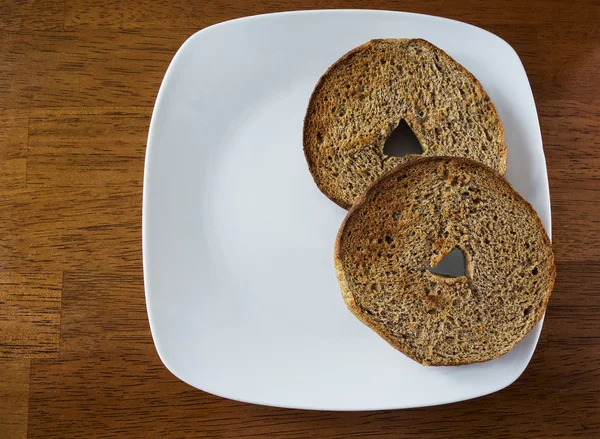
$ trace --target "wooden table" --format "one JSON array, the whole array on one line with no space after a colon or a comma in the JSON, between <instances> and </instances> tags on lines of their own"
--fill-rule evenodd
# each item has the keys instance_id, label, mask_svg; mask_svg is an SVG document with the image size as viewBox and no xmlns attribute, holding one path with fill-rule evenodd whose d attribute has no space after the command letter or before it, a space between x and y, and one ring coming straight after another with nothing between
<instances>
[{"instance_id":1,"label":"wooden table","mask_svg":"<svg viewBox=\"0 0 600 439\"><path fill-rule=\"evenodd\" d=\"M0 3L0 438L35 437L312 437L510 438L575 437L600 438L600 97L600 5L599 1L511 0L487 2L463 0L403 1L333 1L297 0L287 4L276 0L203 2L191 0L154 1L109 0L90 6L86 0L10 0ZM211 396L176 380L162 365L153 346L145 310L141 252L141 211L143 165L149 119L161 79L175 51L189 35L201 28L228 19L259 13L314 8L374 8L420 12L458 19L486 28L508 41L520 55L529 76L539 112L551 186L554 245L559 274L538 348L524 375L509 388L483 398L445 406L412 410L353 413L297 411L248 405Z\"/></svg>"}]
</instances>

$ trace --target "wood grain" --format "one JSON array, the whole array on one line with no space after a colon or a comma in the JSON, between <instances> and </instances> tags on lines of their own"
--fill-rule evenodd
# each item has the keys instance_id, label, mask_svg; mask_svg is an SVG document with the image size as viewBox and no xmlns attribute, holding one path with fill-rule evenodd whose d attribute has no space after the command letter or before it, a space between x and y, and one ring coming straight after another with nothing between
<instances>
[{"instance_id":1,"label":"wood grain","mask_svg":"<svg viewBox=\"0 0 600 439\"><path fill-rule=\"evenodd\" d=\"M66 31L39 31L3 32L0 42L0 101L5 108L58 107L72 106L76 107L113 106L153 106L158 88L169 62L177 49L189 35L176 30L157 30L145 32L117 32L110 30L91 30L86 32Z\"/></svg>"},{"instance_id":2,"label":"wood grain","mask_svg":"<svg viewBox=\"0 0 600 439\"><path fill-rule=\"evenodd\" d=\"M600 438L600 430L600 212L600 26L600 3L586 0L478 1L351 0L231 1L200 2L193 0L143 2L136 0L92 2L81 0L11 0L0 3L0 438L46 437L202 437L221 438L244 437L317 438L330 437L435 438ZM478 25L497 34L516 49L528 74L537 105L547 159L553 211L553 238L558 274L539 345L525 373L511 387L485 397L446 406L410 410L357 413L314 412L263 407L226 400L191 388L166 371L154 348L146 317L141 258L141 212L143 165L149 120L162 77L177 48L196 30L227 19L275 11L341 7L401 10L445 16Z\"/></svg>"},{"instance_id":3,"label":"wood grain","mask_svg":"<svg viewBox=\"0 0 600 439\"><path fill-rule=\"evenodd\" d=\"M0 3L0 30L20 31L25 30L37 30L64 29L64 23L65 0L29 0L26 2L19 0L7 0Z\"/></svg>"},{"instance_id":4,"label":"wood grain","mask_svg":"<svg viewBox=\"0 0 600 439\"><path fill-rule=\"evenodd\" d=\"M0 358L0 436L4 438L23 438L27 437L27 427L29 396L30 360L23 358Z\"/></svg>"},{"instance_id":5,"label":"wood grain","mask_svg":"<svg viewBox=\"0 0 600 439\"><path fill-rule=\"evenodd\" d=\"M0 187L4 189L12 189L24 187L26 179L28 127L29 123L29 110L8 110L0 109Z\"/></svg>"},{"instance_id":6,"label":"wood grain","mask_svg":"<svg viewBox=\"0 0 600 439\"><path fill-rule=\"evenodd\" d=\"M125 187L138 187L142 184L145 147L152 107L131 107L124 108L62 109L33 109L30 114L27 171L27 182L29 187L88 187L107 186L112 188Z\"/></svg>"},{"instance_id":7,"label":"wood grain","mask_svg":"<svg viewBox=\"0 0 600 439\"><path fill-rule=\"evenodd\" d=\"M49 357L58 357L59 348L62 278L62 273L23 273L9 272L0 274L0 304L2 311L0 318L0 357L28 357L32 358Z\"/></svg>"}]
</instances>

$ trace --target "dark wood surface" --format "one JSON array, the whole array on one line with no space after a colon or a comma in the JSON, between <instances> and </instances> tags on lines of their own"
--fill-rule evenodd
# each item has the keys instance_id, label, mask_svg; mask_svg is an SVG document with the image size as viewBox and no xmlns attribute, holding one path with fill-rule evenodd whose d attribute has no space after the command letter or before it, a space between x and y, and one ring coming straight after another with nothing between
<instances>
[{"instance_id":1,"label":"dark wood surface","mask_svg":"<svg viewBox=\"0 0 600 439\"><path fill-rule=\"evenodd\" d=\"M599 1L511 0L485 2L463 0L403 1L232 1L160 0L153 2L110 0L90 5L87 0L8 0L0 3L0 438L97 437L240 437L539 438L600 438L600 13ZM143 165L149 119L161 79L175 51L188 36L199 29L227 19L274 11L339 7L401 10L439 15L475 24L498 34L516 48L531 81L541 123L551 186L554 246L559 274L538 348L523 377L505 390L479 399L438 407L408 410L355 413L296 411L250 405L226 400L199 391L177 380L162 366L153 346L145 311L141 254L141 212Z\"/></svg>"}]
</instances>

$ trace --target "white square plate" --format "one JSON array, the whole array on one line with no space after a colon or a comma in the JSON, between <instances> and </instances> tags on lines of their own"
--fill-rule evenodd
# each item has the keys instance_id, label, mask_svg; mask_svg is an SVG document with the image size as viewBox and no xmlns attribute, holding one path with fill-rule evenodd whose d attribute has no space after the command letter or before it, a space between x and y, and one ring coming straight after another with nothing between
<instances>
[{"instance_id":1,"label":"white square plate","mask_svg":"<svg viewBox=\"0 0 600 439\"><path fill-rule=\"evenodd\" d=\"M550 231L549 189L538 119L527 75L515 51L505 42L487 31L456 21L422 15L380 11L339 11L285 13L251 17L219 24L196 33L181 46L164 77L152 118L146 157L143 216L143 251L146 298L153 337L159 354L166 367L180 379L204 391L232 399L273 406L336 410L364 410L416 407L453 402L481 396L506 387L519 377L531 358L540 333L541 322L511 353L486 363L457 367L422 367L395 350L348 312L337 287L332 260L334 239L345 212L321 194L311 179L303 154L301 134L304 114L312 89L325 70L345 52L373 38L422 37L445 50L480 80L497 108L505 128L508 151L508 180L536 209Z\"/></svg>"}]
</instances>

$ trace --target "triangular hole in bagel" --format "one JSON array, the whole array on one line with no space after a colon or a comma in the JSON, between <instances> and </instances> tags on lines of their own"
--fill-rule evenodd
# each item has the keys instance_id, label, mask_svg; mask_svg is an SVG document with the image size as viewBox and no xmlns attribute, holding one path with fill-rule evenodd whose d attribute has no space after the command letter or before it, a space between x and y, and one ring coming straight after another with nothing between
<instances>
[{"instance_id":1,"label":"triangular hole in bagel","mask_svg":"<svg viewBox=\"0 0 600 439\"><path fill-rule=\"evenodd\" d=\"M402 119L396 128L392 132L385 142L383 151L386 156L403 157L409 154L423 154L423 149L415 134L404 119Z\"/></svg>"},{"instance_id":2,"label":"triangular hole in bagel","mask_svg":"<svg viewBox=\"0 0 600 439\"><path fill-rule=\"evenodd\" d=\"M434 274L455 278L456 277L465 276L465 257L463 251L457 247L456 247L451 251L434 267L428 267L427 270Z\"/></svg>"}]
</instances>

